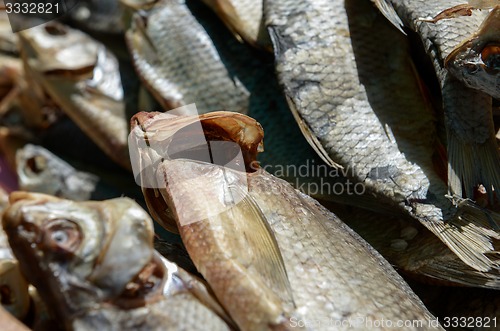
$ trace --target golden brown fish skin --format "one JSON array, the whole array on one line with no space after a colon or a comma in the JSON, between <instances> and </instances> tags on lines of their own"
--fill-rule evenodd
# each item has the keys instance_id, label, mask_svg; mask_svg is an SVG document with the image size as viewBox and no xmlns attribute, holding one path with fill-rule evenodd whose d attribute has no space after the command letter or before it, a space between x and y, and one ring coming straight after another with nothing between
<instances>
[{"instance_id":1,"label":"golden brown fish skin","mask_svg":"<svg viewBox=\"0 0 500 331\"><path fill-rule=\"evenodd\" d=\"M94 201L76 202L42 194L16 192L10 195L10 205L3 217L3 225L15 254L20 262L21 270L36 287L58 321L68 330L104 329L109 330L163 330L167 327L174 329L199 330L228 330L228 325L215 314L224 312L215 300L211 298L203 283L180 269L174 264L160 257L152 248L153 230L151 219L135 202L127 198L120 198L98 202Z\"/></svg>"},{"instance_id":2,"label":"golden brown fish skin","mask_svg":"<svg viewBox=\"0 0 500 331\"><path fill-rule=\"evenodd\" d=\"M211 111L223 109L243 113L247 112L249 104L249 92L234 72L221 58L220 52L215 46L211 36L193 15L183 0L168 1L164 0L156 3L154 7L145 13L135 13L133 20L133 24L126 34L126 40L137 72L142 81L164 109L168 110L192 103L196 103L199 113L205 113Z\"/></svg>"},{"instance_id":3,"label":"golden brown fish skin","mask_svg":"<svg viewBox=\"0 0 500 331\"><path fill-rule=\"evenodd\" d=\"M123 91L116 58L100 43L81 32L55 22L50 23L23 31L19 34L23 60L26 72L69 116L109 157L126 169L130 168L127 144L127 122L123 100Z\"/></svg>"},{"instance_id":4,"label":"golden brown fish skin","mask_svg":"<svg viewBox=\"0 0 500 331\"><path fill-rule=\"evenodd\" d=\"M241 39L253 46L259 48L272 52L272 45L263 20L263 1L243 0L201 0L207 5L216 13L237 38Z\"/></svg>"},{"instance_id":5,"label":"golden brown fish skin","mask_svg":"<svg viewBox=\"0 0 500 331\"><path fill-rule=\"evenodd\" d=\"M445 59L445 66L453 75L467 86L485 92L495 98L500 98L500 4L493 9L474 35L465 40L452 51Z\"/></svg>"},{"instance_id":6,"label":"golden brown fish skin","mask_svg":"<svg viewBox=\"0 0 500 331\"><path fill-rule=\"evenodd\" d=\"M497 257L485 253L495 251L494 243L500 235L492 229L489 218L500 221L500 215L479 210L470 202L463 202L457 208L446 196L448 192L445 184L434 170L432 157L436 143L435 122L428 104L422 94L419 81L409 57L409 46L404 36L396 31L365 1L336 2L326 1L282 1L268 0L265 4L267 23L275 48L278 75L292 111L310 142L330 165L340 164L348 176L362 183L368 193L384 204L403 211L424 225L437 236L464 262L479 271L487 271L498 267ZM477 93L468 89L464 93ZM495 156L483 153L485 157Z\"/></svg>"},{"instance_id":7,"label":"golden brown fish skin","mask_svg":"<svg viewBox=\"0 0 500 331\"><path fill-rule=\"evenodd\" d=\"M186 159L170 159L169 154L157 156L162 158L156 173L160 193L175 219L184 243L197 268L211 286L215 293L242 330L293 329L303 322L309 329L349 329L348 322L355 329L363 329L375 320L420 319L425 326L432 317L400 277L380 255L335 216L314 200L296 190L286 182L276 178L263 170L245 174L213 164ZM261 143L262 135L246 135L252 127L252 119L245 121L249 127L241 126L239 130L226 130L225 123L232 123L232 118L245 116L218 111L216 122L204 123L209 114L194 118L200 120L208 139L238 142L242 150L255 149ZM139 113L136 118L152 147L164 140L163 150L168 150L169 144L175 144L175 132L191 123L192 119L185 117L156 118L149 114ZM204 204L211 213L218 204L228 208L197 221L184 222L188 215L202 216ZM232 205L227 196L227 189L240 194L247 183L248 191L240 202ZM189 185L175 185L176 181L182 183L195 178ZM212 132L224 133L214 138ZM171 221L162 218L161 223ZM210 197L208 204L202 202ZM255 161L248 158L245 163ZM165 134L159 138L162 129Z\"/></svg>"}]
</instances>

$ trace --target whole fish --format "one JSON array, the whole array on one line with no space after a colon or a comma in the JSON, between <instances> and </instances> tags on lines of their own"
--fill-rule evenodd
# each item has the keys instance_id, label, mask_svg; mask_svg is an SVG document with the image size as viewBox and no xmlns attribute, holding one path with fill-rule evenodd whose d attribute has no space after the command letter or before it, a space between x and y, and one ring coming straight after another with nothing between
<instances>
[{"instance_id":1,"label":"whole fish","mask_svg":"<svg viewBox=\"0 0 500 331\"><path fill-rule=\"evenodd\" d=\"M177 227L186 248L199 272L203 275L224 307L242 330L276 330L309 329L328 330L367 329L377 320L418 320L428 329L433 318L400 277L380 255L333 214L329 212L316 201L294 189L290 184L271 175L264 170L253 171L251 166L262 143L263 133L261 126L254 120L244 115L227 112L213 112L199 116L179 116L142 112L132 117L131 148L138 148L139 156L134 167L141 182L151 212L165 228ZM204 146L208 148L216 164L206 162ZM236 170L241 166L249 172Z\"/></svg>"},{"instance_id":2,"label":"whole fish","mask_svg":"<svg viewBox=\"0 0 500 331\"><path fill-rule=\"evenodd\" d=\"M216 13L237 38L246 42L256 47L265 49L272 50L271 42L263 21L263 1L235 0L201 0L206 4Z\"/></svg>"},{"instance_id":3,"label":"whole fish","mask_svg":"<svg viewBox=\"0 0 500 331\"><path fill-rule=\"evenodd\" d=\"M16 152L17 173L18 177L19 189L29 191L49 194L64 198L76 200L88 200L95 189L99 178L93 174L77 171L74 167L43 147L30 144L28 144Z\"/></svg>"},{"instance_id":4,"label":"whole fish","mask_svg":"<svg viewBox=\"0 0 500 331\"><path fill-rule=\"evenodd\" d=\"M14 252L20 263L21 271L37 289L57 320L68 330L87 330L91 329L112 330L163 330L167 328L177 330L228 330L228 326L217 314L226 315L207 290L202 282L163 258L153 248L153 231L151 219L135 202L127 198L120 198L98 202L75 202L41 194L17 192L10 195L10 205L3 216L3 224Z\"/></svg>"},{"instance_id":5,"label":"whole fish","mask_svg":"<svg viewBox=\"0 0 500 331\"><path fill-rule=\"evenodd\" d=\"M233 54L229 57L224 54L215 46L212 38L198 20L193 15L183 0L161 0L147 12L139 12L134 15L133 24L126 34L126 39L136 68L139 76L160 104L165 111L195 102L201 113L222 109L244 113L248 111L249 101L249 92L237 76L234 64L241 60L236 57L244 54ZM239 43L235 40L223 41L229 43ZM143 2L148 5L148 1Z\"/></svg>"},{"instance_id":6,"label":"whole fish","mask_svg":"<svg viewBox=\"0 0 500 331\"><path fill-rule=\"evenodd\" d=\"M403 24L419 34L426 52L433 64L436 75L441 87L442 100L447 136L448 168L448 183L450 191L454 194L461 196L463 191L467 197L473 197L473 189L481 183L490 194L490 200L493 200L492 190L500 185L500 157L493 127L491 97L480 91L470 89L461 82L455 79L444 66L447 56L451 54L454 48L476 31L487 14L486 12L476 11L471 12L471 16L439 21L436 24L426 21L425 17L431 17L447 8L462 4L461 0L433 1L409 0L402 1L384 0L375 0L375 2L386 16L396 25ZM398 23L394 20L396 16Z\"/></svg>"},{"instance_id":7,"label":"whole fish","mask_svg":"<svg viewBox=\"0 0 500 331\"><path fill-rule=\"evenodd\" d=\"M123 91L116 58L100 43L81 32L55 22L50 23L19 32L21 49L26 71L33 79L94 142L114 161L126 168L130 167L126 143L128 129L123 100Z\"/></svg>"},{"instance_id":8,"label":"whole fish","mask_svg":"<svg viewBox=\"0 0 500 331\"><path fill-rule=\"evenodd\" d=\"M493 9L475 34L461 43L449 54L445 60L445 66L456 78L460 80L469 87L483 91L496 98L500 98L500 5Z\"/></svg>"},{"instance_id":9,"label":"whole fish","mask_svg":"<svg viewBox=\"0 0 500 331\"><path fill-rule=\"evenodd\" d=\"M447 197L447 187L436 171L432 156L441 154L435 130L435 119L409 55L409 46L404 36L387 24L368 1L285 1L267 0L265 4L266 21L275 49L277 71L290 107L309 142L330 165L340 167L345 174L363 185L367 194L377 199L377 203L370 202L372 210L388 205L402 210L429 229L468 265L480 271L487 271L498 267L497 258L487 253L496 251L494 244L500 237L492 228L500 219L500 215L483 210L466 199L455 206ZM367 207L367 201L358 196L358 205Z\"/></svg>"}]
</instances>

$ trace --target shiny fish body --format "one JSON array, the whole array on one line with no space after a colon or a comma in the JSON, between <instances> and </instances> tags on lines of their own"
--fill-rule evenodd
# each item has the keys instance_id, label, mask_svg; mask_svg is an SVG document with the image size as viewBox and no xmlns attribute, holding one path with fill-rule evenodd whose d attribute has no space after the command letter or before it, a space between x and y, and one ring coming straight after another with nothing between
<instances>
[{"instance_id":1,"label":"shiny fish body","mask_svg":"<svg viewBox=\"0 0 500 331\"><path fill-rule=\"evenodd\" d=\"M450 53L446 59L445 66L456 78L460 80L469 87L483 91L500 100L500 4L492 10L479 29L473 36L467 39L459 45Z\"/></svg>"},{"instance_id":2,"label":"shiny fish body","mask_svg":"<svg viewBox=\"0 0 500 331\"><path fill-rule=\"evenodd\" d=\"M468 38L477 30L487 14L487 11L472 11L471 16L441 20L434 24L421 20L433 16L446 9L463 3L459 0L438 1L406 0L402 1L382 0L376 0L375 2L384 2L395 9L395 13L385 15L389 17L399 16L403 23L420 36L425 50L432 62L441 87L447 135L448 168L448 182L451 193L461 196L463 190L468 198L473 197L474 187L482 183L491 195L492 188L500 187L500 159L493 125L491 97L485 93L466 87L463 83L456 80L444 66L445 59L462 41Z\"/></svg>"},{"instance_id":3,"label":"shiny fish body","mask_svg":"<svg viewBox=\"0 0 500 331\"><path fill-rule=\"evenodd\" d=\"M98 177L92 174L78 171L73 167L43 147L30 144L28 144L16 152L16 162L19 186L21 190L43 193L58 196L64 198L76 200L88 200L95 189L98 181Z\"/></svg>"},{"instance_id":4,"label":"shiny fish body","mask_svg":"<svg viewBox=\"0 0 500 331\"><path fill-rule=\"evenodd\" d=\"M272 46L263 21L263 1L243 0L201 0L206 4L211 7L224 22L233 33L237 37L254 46L265 49L271 50Z\"/></svg>"},{"instance_id":5,"label":"shiny fish body","mask_svg":"<svg viewBox=\"0 0 500 331\"><path fill-rule=\"evenodd\" d=\"M123 90L116 58L101 44L83 33L63 25L52 22L19 33L25 69L37 84L41 86L50 96L68 115L111 159L125 168L130 166L128 151L126 143L128 129L123 100Z\"/></svg>"},{"instance_id":6,"label":"shiny fish body","mask_svg":"<svg viewBox=\"0 0 500 331\"><path fill-rule=\"evenodd\" d=\"M16 192L9 197L11 204L3 216L3 224L14 252L20 262L21 270L28 280L36 286L41 296L57 319L68 330L163 330L167 328L177 330L228 330L227 324L208 307L221 310L217 303L211 298L203 284L172 263L162 258L153 249L153 232L151 219L136 203L126 197L98 202L75 202L46 195L23 192Z\"/></svg>"},{"instance_id":7,"label":"shiny fish body","mask_svg":"<svg viewBox=\"0 0 500 331\"><path fill-rule=\"evenodd\" d=\"M432 157L437 144L433 114L422 94L419 82L409 58L408 44L402 35L385 22L366 1L335 2L327 1L283 1L269 0L265 3L266 21L275 49L278 75L291 109L309 141L330 165L340 164L347 175L363 183L367 193L374 195L381 203L398 207L420 222L435 234L465 263L480 271L487 271L497 266L496 258L484 254L495 250L492 243L500 237L491 227L488 219L500 220L500 215L483 211L466 201L457 208L446 198L447 186L435 172ZM459 231L454 224L463 224ZM361 197L358 204L363 205Z\"/></svg>"},{"instance_id":8,"label":"shiny fish body","mask_svg":"<svg viewBox=\"0 0 500 331\"><path fill-rule=\"evenodd\" d=\"M132 26L126 33L126 38L133 61L139 76L164 109L168 110L195 102L199 112L204 113L210 111L223 109L237 112L246 113L249 105L249 92L235 74L233 68L227 66L234 60L222 59L211 38L193 15L183 0L164 1L159 2L145 14L141 13L135 13Z\"/></svg>"},{"instance_id":9,"label":"shiny fish body","mask_svg":"<svg viewBox=\"0 0 500 331\"><path fill-rule=\"evenodd\" d=\"M425 326L433 318L401 278L379 254L335 216L311 198L297 191L289 184L271 175L262 169L249 174L212 164L183 158L171 159L169 154L158 154L146 148L141 151L153 163L161 158L160 163L154 172L161 196L145 195L159 222L165 224L172 221L163 213L168 205L184 244L197 268L211 286L220 301L242 330L290 330L303 327L313 330L336 330L352 329L362 330L376 320L414 319L422 320ZM254 160L263 135L260 125L248 117L226 112L214 112L199 117L208 139L233 141L240 146L247 165ZM145 132L149 142L156 152L167 151L176 144L176 132L197 121L198 117L155 118L151 113L139 113L132 119L137 125L131 134L139 141ZM248 189L237 204L233 199L243 192L245 185ZM228 207L217 212L217 206Z\"/></svg>"}]
</instances>

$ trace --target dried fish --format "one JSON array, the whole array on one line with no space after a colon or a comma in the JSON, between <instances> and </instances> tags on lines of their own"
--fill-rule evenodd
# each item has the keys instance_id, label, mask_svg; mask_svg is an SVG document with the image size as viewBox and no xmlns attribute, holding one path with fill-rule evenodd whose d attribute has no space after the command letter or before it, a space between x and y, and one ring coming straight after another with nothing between
<instances>
[{"instance_id":1,"label":"dried fish","mask_svg":"<svg viewBox=\"0 0 500 331\"><path fill-rule=\"evenodd\" d=\"M488 13L477 11L472 12L470 16L447 20L440 20L435 24L423 21L422 18L431 17L445 9L461 4L461 0L449 0L445 1L437 0L423 2L418 0L393 1L389 0L374 0L384 15L396 25L401 23L418 33L426 51L434 66L435 73L440 83L447 136L448 168L448 184L450 192L461 197L464 191L466 196L472 198L475 187L481 184L486 188L490 195L490 200L493 200L492 189L500 187L500 158L493 125L492 112L492 98L485 93L467 88L464 84L456 80L444 66L445 59L457 45L476 31ZM393 20L396 16L400 18L399 23Z\"/></svg>"},{"instance_id":2,"label":"dried fish","mask_svg":"<svg viewBox=\"0 0 500 331\"><path fill-rule=\"evenodd\" d=\"M128 151L126 144L127 132L127 123L123 100L123 92L116 58L101 44L79 31L57 23L53 22L41 26L37 26L19 33L25 70L68 115L111 159L126 168L130 167Z\"/></svg>"},{"instance_id":3,"label":"dried fish","mask_svg":"<svg viewBox=\"0 0 500 331\"><path fill-rule=\"evenodd\" d=\"M134 330L138 328L150 330L178 329L189 330L228 330L228 326L217 314L226 315L211 296L202 282L163 258L153 250L153 232L151 219L135 202L127 198L120 198L98 202L75 202L41 194L18 192L10 195L10 205L3 217L3 225L14 253L19 260L22 272L37 289L56 319L68 330Z\"/></svg>"},{"instance_id":4,"label":"dried fish","mask_svg":"<svg viewBox=\"0 0 500 331\"><path fill-rule=\"evenodd\" d=\"M275 49L278 73L291 109L309 141L328 164L339 167L350 177L363 184L368 195L372 196L371 202L359 196L358 205L380 209L380 205L398 208L428 228L468 265L480 271L487 271L498 267L498 260L492 252L496 251L493 243L500 239L500 234L494 230L500 220L500 215L481 209L468 200L459 200L456 207L447 197L447 187L436 171L432 155L440 152L435 130L435 122L432 111L423 95L422 86L409 57L408 42L396 31L365 1L334 2L328 1L281 1L267 0L265 8L267 23ZM498 163L491 162L493 173L498 172ZM469 154L470 159L477 163L478 154ZM480 154L488 159L496 156L485 152ZM448 141L448 150L454 143ZM377 202L373 207L373 196ZM468 160L459 160L467 164Z\"/></svg>"},{"instance_id":5,"label":"dried fish","mask_svg":"<svg viewBox=\"0 0 500 331\"><path fill-rule=\"evenodd\" d=\"M78 171L68 163L63 160L43 147L30 144L28 144L16 152L17 171L19 186L20 190L50 194L60 197L75 200L88 200L95 189L99 178L92 174Z\"/></svg>"},{"instance_id":6,"label":"dried fish","mask_svg":"<svg viewBox=\"0 0 500 331\"><path fill-rule=\"evenodd\" d=\"M445 60L445 66L455 77L463 82L468 87L483 91L496 98L500 98L500 5L492 10L479 29L473 36L467 39L459 45L449 54Z\"/></svg>"},{"instance_id":7,"label":"dried fish","mask_svg":"<svg viewBox=\"0 0 500 331\"><path fill-rule=\"evenodd\" d=\"M234 62L242 61L235 58L222 58L221 51L215 47L214 42L205 29L193 15L183 0L163 1L158 2L154 7L145 13L135 13L132 26L126 33L127 42L136 68L139 76L164 109L168 110L192 103L196 104L201 113L222 109L244 113L248 111L249 101L249 92L235 73ZM244 55L242 54L231 54L235 57ZM228 42L238 43L235 39Z\"/></svg>"},{"instance_id":8,"label":"dried fish","mask_svg":"<svg viewBox=\"0 0 500 331\"><path fill-rule=\"evenodd\" d=\"M249 171L262 142L263 132L259 124L245 115L227 112L214 112L198 116L178 116L154 113L138 113L132 120L136 125L131 134L132 148L140 148L137 168L148 204L157 221L169 228L176 226L195 265L210 285L221 302L242 330L292 329L303 327L322 330L365 329L376 320L415 319L428 326L433 318L400 277L380 255L335 216L309 197L295 190L292 186L261 169L250 173L235 170L241 166ZM204 162L204 146L208 146L215 164ZM171 214L165 213L168 205Z\"/></svg>"}]
</instances>

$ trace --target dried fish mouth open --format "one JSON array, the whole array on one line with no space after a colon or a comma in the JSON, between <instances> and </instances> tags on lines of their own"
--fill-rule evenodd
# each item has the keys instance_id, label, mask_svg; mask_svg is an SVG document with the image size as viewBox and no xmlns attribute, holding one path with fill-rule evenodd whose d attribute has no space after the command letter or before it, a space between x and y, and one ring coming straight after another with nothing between
<instances>
[{"instance_id":1,"label":"dried fish mouth open","mask_svg":"<svg viewBox=\"0 0 500 331\"><path fill-rule=\"evenodd\" d=\"M433 330L474 327L499 328L500 252L500 188L498 62L500 45L499 4L497 0L347 0L81 0L65 17L28 29L12 34L6 12L0 11L0 208L4 232L0 231L0 328L44 330Z\"/></svg>"}]
</instances>

